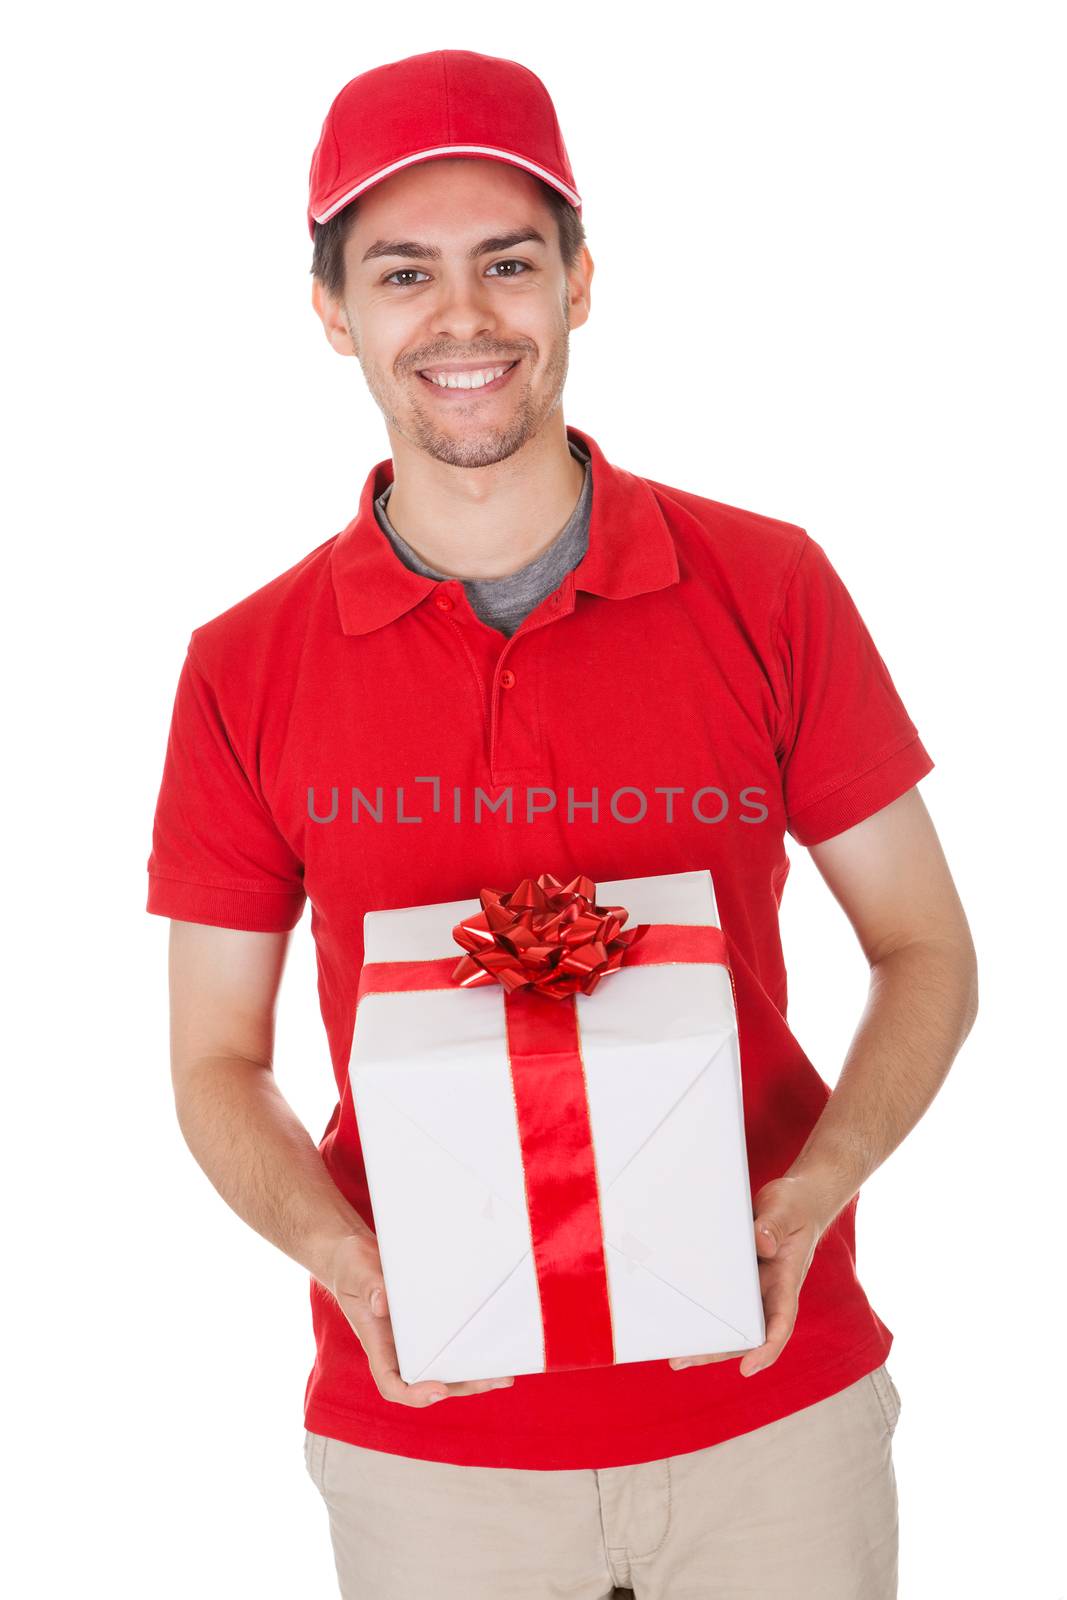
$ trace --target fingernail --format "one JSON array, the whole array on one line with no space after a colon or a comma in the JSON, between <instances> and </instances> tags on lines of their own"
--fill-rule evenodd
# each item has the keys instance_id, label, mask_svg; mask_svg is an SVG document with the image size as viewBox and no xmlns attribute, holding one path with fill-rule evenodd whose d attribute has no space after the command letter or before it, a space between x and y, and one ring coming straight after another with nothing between
<instances>
[{"instance_id":1,"label":"fingernail","mask_svg":"<svg viewBox=\"0 0 1067 1600\"><path fill-rule=\"evenodd\" d=\"M371 1302L372 1311L376 1314L380 1314L382 1302L381 1290L377 1289L372 1293Z\"/></svg>"},{"instance_id":2,"label":"fingernail","mask_svg":"<svg viewBox=\"0 0 1067 1600\"><path fill-rule=\"evenodd\" d=\"M445 1393L437 1393L429 1396L429 1403L434 1403L441 1400L447 1399L448 1395Z\"/></svg>"}]
</instances>

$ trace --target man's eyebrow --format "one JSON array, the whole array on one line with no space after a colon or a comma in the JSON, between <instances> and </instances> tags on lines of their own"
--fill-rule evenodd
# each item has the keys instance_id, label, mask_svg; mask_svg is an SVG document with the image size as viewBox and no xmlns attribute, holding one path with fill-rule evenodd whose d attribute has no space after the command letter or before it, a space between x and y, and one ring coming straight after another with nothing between
<instances>
[{"instance_id":1,"label":"man's eyebrow","mask_svg":"<svg viewBox=\"0 0 1067 1600\"><path fill-rule=\"evenodd\" d=\"M378 240L366 251L361 262L384 256L398 256L408 258L439 260L443 254L439 247L410 240ZM467 257L473 261L483 254L494 253L512 248L520 243L533 242L546 246L546 240L536 228L527 227L505 235L490 237L471 247Z\"/></svg>"}]
</instances>

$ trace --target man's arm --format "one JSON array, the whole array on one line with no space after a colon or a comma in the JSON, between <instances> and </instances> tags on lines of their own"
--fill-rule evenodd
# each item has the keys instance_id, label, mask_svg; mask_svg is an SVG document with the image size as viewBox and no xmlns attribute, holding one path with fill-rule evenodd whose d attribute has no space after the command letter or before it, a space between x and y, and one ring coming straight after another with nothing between
<instances>
[{"instance_id":1,"label":"man's arm","mask_svg":"<svg viewBox=\"0 0 1067 1600\"><path fill-rule=\"evenodd\" d=\"M341 1239L364 1230L363 1221L334 1184L310 1135L279 1091L273 1072L275 1008L291 934L238 931L172 920L169 945L171 1064L176 1109L181 1130L195 1158L227 1203L253 1228L328 1287L332 1285L332 1257Z\"/></svg>"},{"instance_id":2,"label":"man's arm","mask_svg":"<svg viewBox=\"0 0 1067 1600\"><path fill-rule=\"evenodd\" d=\"M765 1344L752 1349L669 1361L672 1367L699 1365L740 1355L739 1372L747 1378L775 1362L795 1327L801 1289L820 1238L867 1178L901 1142L933 1100L974 1021L978 1002L976 957L967 921L931 820L916 787L833 839L809 847L820 873L849 918L871 967L868 999L834 1089L807 1141L787 1172L765 1184L753 1198L755 1238L766 1324Z\"/></svg>"},{"instance_id":3,"label":"man's arm","mask_svg":"<svg viewBox=\"0 0 1067 1600\"><path fill-rule=\"evenodd\" d=\"M848 1050L835 1089L788 1175L814 1188L827 1226L915 1125L937 1093L974 1022L978 1004L977 961L969 926L932 821L916 787L889 805L838 836L809 848L819 872L849 919L871 968L868 1000Z\"/></svg>"},{"instance_id":4,"label":"man's arm","mask_svg":"<svg viewBox=\"0 0 1067 1600\"><path fill-rule=\"evenodd\" d=\"M400 1375L376 1236L335 1185L312 1138L278 1089L273 1070L275 1008L291 933L242 932L172 919L170 938L171 1063L176 1108L181 1131L194 1157L231 1208L256 1231L305 1268L333 1294L367 1354L370 1371L384 1399L414 1406L512 1385L513 1377L448 1383L426 1380L407 1385Z\"/></svg>"}]
</instances>

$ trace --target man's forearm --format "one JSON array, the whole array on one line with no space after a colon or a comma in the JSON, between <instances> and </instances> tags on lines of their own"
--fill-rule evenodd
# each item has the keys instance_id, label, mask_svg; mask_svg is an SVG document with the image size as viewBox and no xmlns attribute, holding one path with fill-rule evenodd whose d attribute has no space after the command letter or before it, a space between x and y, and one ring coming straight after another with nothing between
<instances>
[{"instance_id":1,"label":"man's forearm","mask_svg":"<svg viewBox=\"0 0 1067 1600\"><path fill-rule=\"evenodd\" d=\"M957 944L919 941L894 950L872 966L868 1001L846 1056L839 1078L818 1122L785 1177L799 1178L812 1187L827 1226L916 1124L938 1092L973 1023L977 1008L977 986L973 950Z\"/></svg>"},{"instance_id":2,"label":"man's forearm","mask_svg":"<svg viewBox=\"0 0 1067 1600\"><path fill-rule=\"evenodd\" d=\"M236 1057L208 1057L184 1068L174 1091L178 1120L189 1148L220 1194L244 1221L330 1288L330 1264L336 1244L346 1236L367 1231L367 1226L334 1184L310 1135L280 1092L270 1067Z\"/></svg>"}]
</instances>

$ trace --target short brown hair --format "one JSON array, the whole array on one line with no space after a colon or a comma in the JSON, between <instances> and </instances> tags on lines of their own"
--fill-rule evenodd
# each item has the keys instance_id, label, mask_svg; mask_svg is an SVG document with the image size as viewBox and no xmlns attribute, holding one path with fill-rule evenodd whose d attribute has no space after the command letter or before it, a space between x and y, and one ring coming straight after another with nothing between
<instances>
[{"instance_id":1,"label":"short brown hair","mask_svg":"<svg viewBox=\"0 0 1067 1600\"><path fill-rule=\"evenodd\" d=\"M359 199L353 201L325 223L315 223L311 274L322 282L324 288L333 298L341 299L345 284L344 248L355 219ZM536 179L557 222L561 254L565 270L570 270L586 238L583 222L575 208L551 185Z\"/></svg>"}]
</instances>

